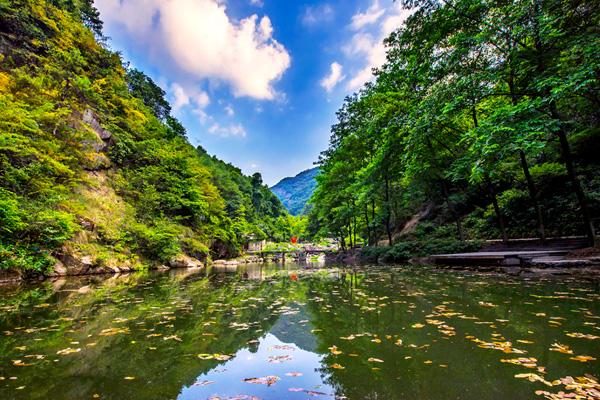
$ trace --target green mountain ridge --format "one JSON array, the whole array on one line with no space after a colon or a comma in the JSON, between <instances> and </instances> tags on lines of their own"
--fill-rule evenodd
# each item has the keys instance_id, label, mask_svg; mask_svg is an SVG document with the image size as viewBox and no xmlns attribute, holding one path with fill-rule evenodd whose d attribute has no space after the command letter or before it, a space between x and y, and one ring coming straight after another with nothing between
<instances>
[{"instance_id":1,"label":"green mountain ridge","mask_svg":"<svg viewBox=\"0 0 600 400\"><path fill-rule=\"evenodd\" d=\"M303 215L307 213L307 204L316 187L316 177L319 173L319 168L315 167L301 172L293 177L287 177L283 179L270 189L279 199L291 214L295 216L299 215Z\"/></svg>"},{"instance_id":2,"label":"green mountain ridge","mask_svg":"<svg viewBox=\"0 0 600 400\"><path fill-rule=\"evenodd\" d=\"M109 50L101 31L102 24L91 0L67 1L0 0L0 269L29 274L50 273L55 268L74 269L78 272L144 268L152 265L187 263L190 258L201 260L238 255L248 240L259 238L278 240L289 237L288 212L262 181L260 174L245 177L238 168L210 156L200 147L196 148L187 141L185 129L173 116L163 90L141 71L128 68L119 54Z\"/></svg>"}]
</instances>

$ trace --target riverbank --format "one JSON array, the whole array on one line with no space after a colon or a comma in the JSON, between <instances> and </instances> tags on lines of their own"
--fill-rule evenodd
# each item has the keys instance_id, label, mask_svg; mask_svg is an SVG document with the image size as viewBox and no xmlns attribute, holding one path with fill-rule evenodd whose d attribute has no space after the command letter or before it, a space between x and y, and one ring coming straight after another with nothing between
<instances>
[{"instance_id":1,"label":"riverbank","mask_svg":"<svg viewBox=\"0 0 600 400\"><path fill-rule=\"evenodd\" d=\"M472 271L484 273L494 273L515 276L555 276L568 275L595 279L600 277L600 250L588 248L564 251L549 250L545 251L496 251L449 254L425 257L413 257L401 262L388 262L381 258L372 258L373 251L365 253L362 249L328 252L313 258L297 252L283 253L276 252L249 254L234 258L202 261L186 255L181 255L164 264L141 267L126 262L108 261L101 264L96 263L89 257L64 256L56 264L52 273L25 276L18 271L0 270L0 284L14 283L72 276L80 276L122 274L145 270L200 269L210 266L216 266L236 268L241 265L311 261L321 261L333 265L395 265L408 264L420 266L432 266L443 270Z\"/></svg>"},{"instance_id":2,"label":"riverbank","mask_svg":"<svg viewBox=\"0 0 600 400\"><path fill-rule=\"evenodd\" d=\"M110 260L99 263L88 256L78 256L74 254L63 256L54 266L52 272L26 275L23 271L15 270L0 270L0 284L18 283L24 281L42 281L46 279L68 277L123 274L146 270L159 270L164 271L174 269L201 269L211 266L221 266L236 267L241 265L252 264L298 262L306 259L298 253L267 253L263 254L248 254L229 259L206 260L202 261L186 255L180 255L163 264L146 265L138 264L134 265L126 261Z\"/></svg>"}]
</instances>

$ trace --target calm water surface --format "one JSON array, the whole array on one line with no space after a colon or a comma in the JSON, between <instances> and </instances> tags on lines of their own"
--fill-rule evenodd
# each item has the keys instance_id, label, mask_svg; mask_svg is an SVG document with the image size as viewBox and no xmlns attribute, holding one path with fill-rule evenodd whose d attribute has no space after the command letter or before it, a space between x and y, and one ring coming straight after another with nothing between
<instances>
[{"instance_id":1,"label":"calm water surface","mask_svg":"<svg viewBox=\"0 0 600 400\"><path fill-rule=\"evenodd\" d=\"M28 286L0 286L0 399L222 399L536 399L563 391L592 397L600 369L600 290L598 284L564 278L528 280L440 271L424 268L337 269L311 269L298 265L244 266L233 272L211 271L68 279Z\"/></svg>"}]
</instances>

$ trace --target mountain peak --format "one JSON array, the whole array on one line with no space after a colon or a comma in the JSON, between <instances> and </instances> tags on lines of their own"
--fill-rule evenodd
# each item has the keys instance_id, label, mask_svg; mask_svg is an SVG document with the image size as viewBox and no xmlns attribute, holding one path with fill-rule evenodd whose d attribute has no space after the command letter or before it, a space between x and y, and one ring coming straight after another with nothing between
<instances>
[{"instance_id":1,"label":"mountain peak","mask_svg":"<svg viewBox=\"0 0 600 400\"><path fill-rule=\"evenodd\" d=\"M307 203L315 189L316 185L315 177L319 174L319 167L316 167L302 171L293 177L285 177L270 189L280 200L292 215L304 215L307 211Z\"/></svg>"}]
</instances>

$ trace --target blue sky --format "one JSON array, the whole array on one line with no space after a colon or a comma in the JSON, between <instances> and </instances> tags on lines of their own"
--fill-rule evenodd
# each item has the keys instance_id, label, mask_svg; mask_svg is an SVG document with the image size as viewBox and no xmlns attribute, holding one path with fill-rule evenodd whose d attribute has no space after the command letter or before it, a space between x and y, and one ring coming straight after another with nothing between
<instances>
[{"instance_id":1,"label":"blue sky","mask_svg":"<svg viewBox=\"0 0 600 400\"><path fill-rule=\"evenodd\" d=\"M381 42L387 34L401 25L408 13L390 0L293 1L288 0L95 0L105 24L104 33L111 38L109 44L134 66L148 74L166 91L176 116L186 126L191 144L202 145L210 153L239 167L247 174L259 171L268 185L311 167L321 151L327 147L330 127L345 96L355 91L371 77L371 68L385 61L385 50Z\"/></svg>"}]
</instances>

